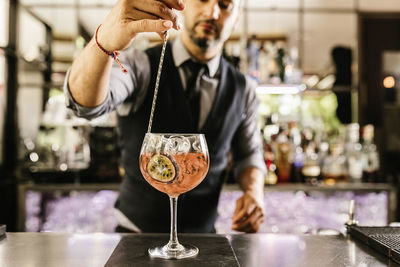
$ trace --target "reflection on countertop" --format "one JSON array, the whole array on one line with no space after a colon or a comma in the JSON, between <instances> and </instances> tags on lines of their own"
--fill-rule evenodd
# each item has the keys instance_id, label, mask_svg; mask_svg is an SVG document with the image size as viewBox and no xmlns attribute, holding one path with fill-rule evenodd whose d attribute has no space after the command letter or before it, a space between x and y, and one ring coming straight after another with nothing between
<instances>
[{"instance_id":1,"label":"reflection on countertop","mask_svg":"<svg viewBox=\"0 0 400 267\"><path fill-rule=\"evenodd\" d=\"M215 235L207 234L181 234L179 238L194 240L197 244L201 244L203 239L226 237L229 241L233 251L240 266L277 266L281 267L296 266L400 266L363 244L341 235L333 236L307 235L272 234ZM71 266L75 267L84 266L104 266L122 238L146 240L162 243L168 241L168 234L72 234L50 233L7 233L7 237L0 242L0 266ZM155 262L147 256L148 242L134 242L139 246L134 249L135 258L130 257L130 262L124 262L124 257L120 257L120 262L115 266L154 266ZM157 260L157 266L201 266L201 262L194 258L180 261ZM218 245L213 249L203 250L203 253L210 253L209 258L218 253ZM128 251L133 248L125 247Z\"/></svg>"}]
</instances>

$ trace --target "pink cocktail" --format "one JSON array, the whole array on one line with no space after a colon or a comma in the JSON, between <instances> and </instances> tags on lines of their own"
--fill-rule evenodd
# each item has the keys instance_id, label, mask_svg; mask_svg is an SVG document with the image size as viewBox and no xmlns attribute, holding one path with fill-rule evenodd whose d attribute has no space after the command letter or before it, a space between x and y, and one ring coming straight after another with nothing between
<instances>
[{"instance_id":1,"label":"pink cocktail","mask_svg":"<svg viewBox=\"0 0 400 267\"><path fill-rule=\"evenodd\" d=\"M209 157L208 150L205 138L203 134L163 134L147 133L143 142L140 155L140 169L146 181L155 188L160 191L167 194L170 198L171 210L171 227L170 240L167 245L161 247L149 248L149 254L153 257L171 259L178 259L192 257L198 254L198 248L190 245L181 245L177 238L177 229L176 225L177 213L176 208L178 196L181 194L191 190L200 184L207 174L209 167Z\"/></svg>"}]
</instances>

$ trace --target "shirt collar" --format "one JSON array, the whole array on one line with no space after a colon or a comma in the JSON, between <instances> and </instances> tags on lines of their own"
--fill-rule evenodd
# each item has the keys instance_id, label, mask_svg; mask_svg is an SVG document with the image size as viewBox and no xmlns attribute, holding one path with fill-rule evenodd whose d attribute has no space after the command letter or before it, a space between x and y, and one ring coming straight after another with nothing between
<instances>
[{"instance_id":1,"label":"shirt collar","mask_svg":"<svg viewBox=\"0 0 400 267\"><path fill-rule=\"evenodd\" d=\"M173 41L172 48L173 59L176 67L180 67L183 63L190 59L195 60L190 54L184 45L181 39L180 35ZM206 63L207 65L210 77L214 77L219 67L220 63L221 54L219 52L217 55Z\"/></svg>"}]
</instances>

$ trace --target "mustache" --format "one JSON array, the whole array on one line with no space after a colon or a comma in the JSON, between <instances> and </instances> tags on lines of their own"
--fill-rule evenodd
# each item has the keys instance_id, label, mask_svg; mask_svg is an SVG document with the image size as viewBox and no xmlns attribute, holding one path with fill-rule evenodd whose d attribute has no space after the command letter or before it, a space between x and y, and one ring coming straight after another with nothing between
<instances>
[{"instance_id":1,"label":"mustache","mask_svg":"<svg viewBox=\"0 0 400 267\"><path fill-rule=\"evenodd\" d=\"M215 31L219 32L220 29L215 20L210 19L208 20L200 20L195 23L195 27L202 23L204 23L211 24Z\"/></svg>"}]
</instances>

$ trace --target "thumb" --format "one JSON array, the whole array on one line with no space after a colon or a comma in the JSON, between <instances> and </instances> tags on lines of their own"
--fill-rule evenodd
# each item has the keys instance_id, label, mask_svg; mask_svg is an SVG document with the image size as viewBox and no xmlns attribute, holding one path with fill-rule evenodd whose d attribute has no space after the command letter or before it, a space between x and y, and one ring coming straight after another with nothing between
<instances>
[{"instance_id":1,"label":"thumb","mask_svg":"<svg viewBox=\"0 0 400 267\"><path fill-rule=\"evenodd\" d=\"M133 34L135 33L146 32L161 32L166 31L172 28L173 24L171 21L167 20L159 20L145 19L141 19L143 20L134 21L130 22L129 25L130 29Z\"/></svg>"}]
</instances>

